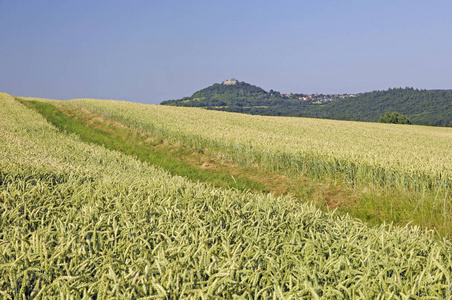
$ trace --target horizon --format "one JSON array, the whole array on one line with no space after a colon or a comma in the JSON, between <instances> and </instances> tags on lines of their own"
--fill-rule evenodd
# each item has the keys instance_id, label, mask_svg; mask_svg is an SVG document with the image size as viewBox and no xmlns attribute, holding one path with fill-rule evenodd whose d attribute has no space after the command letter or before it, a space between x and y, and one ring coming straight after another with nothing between
<instances>
[{"instance_id":1,"label":"horizon","mask_svg":"<svg viewBox=\"0 0 452 300\"><path fill-rule=\"evenodd\" d=\"M266 92L268 92L271 90L278 92L282 94L298 94L313 95L317 94L330 95L336 95L355 94L355 95L375 92L386 91L393 89L412 89L420 91L452 91L452 89L422 89L408 86L404 87L389 87L385 89L381 89L375 90L352 93L348 92L342 93L320 93L316 92L312 93L308 93L293 91L279 91L271 88L269 89L265 89L256 84L235 78L227 79L222 81L213 83L205 87L193 92L192 94L178 98L180 99L186 97L191 97L195 93L199 91L212 86L216 84L223 84L224 81L228 81L234 79L239 83L244 83L252 85L261 88ZM166 99L169 100L179 100L177 99Z\"/></svg>"},{"instance_id":2,"label":"horizon","mask_svg":"<svg viewBox=\"0 0 452 300\"><path fill-rule=\"evenodd\" d=\"M158 104L162 101L190 96L198 90L232 77L245 80L268 91L272 89L281 93L326 94L363 93L391 88L410 87L421 90L452 90L450 79L452 38L451 3L442 1L382 1L374 3L364 3L350 0L315 3L300 1L269 2L237 1L219 2L137 1L132 3L124 1L95 2L21 1L0 0L0 33L2 39L0 67L3 71L0 76L0 91L17 96L56 99L92 98L97 99L114 99L149 104Z\"/></svg>"}]
</instances>

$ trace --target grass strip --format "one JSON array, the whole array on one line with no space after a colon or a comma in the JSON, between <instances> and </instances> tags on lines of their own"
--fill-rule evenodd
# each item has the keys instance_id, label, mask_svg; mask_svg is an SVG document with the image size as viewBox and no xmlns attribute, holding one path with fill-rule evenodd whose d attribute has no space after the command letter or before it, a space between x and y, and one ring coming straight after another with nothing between
<instances>
[{"instance_id":1,"label":"grass strip","mask_svg":"<svg viewBox=\"0 0 452 300\"><path fill-rule=\"evenodd\" d=\"M99 126L89 126L79 118L69 116L55 106L51 104L38 101L19 101L26 106L35 110L44 116L48 121L61 130L70 133L75 133L84 141L101 145L109 149L120 151L126 154L134 156L140 160L164 168L173 175L184 176L194 181L209 182L217 187L226 187L235 188L239 190L267 191L266 187L262 184L246 178L240 177L236 178L232 176L227 172L221 172L198 168L190 165L182 161L169 153L169 149L164 149L160 152L154 151L156 147L155 143L143 143L143 138L138 136L129 128L114 126L103 127Z\"/></svg>"}]
</instances>

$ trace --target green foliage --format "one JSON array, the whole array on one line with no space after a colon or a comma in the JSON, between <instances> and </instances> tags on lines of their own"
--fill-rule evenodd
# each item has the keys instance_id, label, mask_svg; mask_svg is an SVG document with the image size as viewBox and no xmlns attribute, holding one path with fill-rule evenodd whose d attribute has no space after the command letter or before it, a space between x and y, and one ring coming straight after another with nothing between
<instances>
[{"instance_id":1,"label":"green foliage","mask_svg":"<svg viewBox=\"0 0 452 300\"><path fill-rule=\"evenodd\" d=\"M358 96L335 100L330 102L320 103L316 99L306 100L297 99L304 94L297 94L286 96L272 90L268 92L243 82L236 85L225 85L217 84L197 92L192 97L188 97L178 100L171 100L162 102L163 105L169 105L193 107L200 107L217 110L262 115L306 117L372 122L378 122L380 116L389 111L396 111L408 117L412 124L436 126L452 126L452 90L419 90L411 88L397 88L360 94Z\"/></svg>"},{"instance_id":2,"label":"green foliage","mask_svg":"<svg viewBox=\"0 0 452 300\"><path fill-rule=\"evenodd\" d=\"M231 109L247 106L258 106L267 104L274 98L280 96L275 94L271 94L256 86L243 82L238 82L234 85L215 84L211 86L194 93L191 97L186 97L179 100L172 100L164 101L160 104L169 105L193 107L220 108L227 107L233 108Z\"/></svg>"},{"instance_id":3,"label":"green foliage","mask_svg":"<svg viewBox=\"0 0 452 300\"><path fill-rule=\"evenodd\" d=\"M393 113L386 112L385 115L380 117L379 122L380 123L402 124L411 124L411 123L407 117L396 112L391 112Z\"/></svg>"},{"instance_id":4,"label":"green foliage","mask_svg":"<svg viewBox=\"0 0 452 300\"><path fill-rule=\"evenodd\" d=\"M412 124L436 126L447 126L452 120L452 92L439 90L419 90L411 88L397 88L384 91L376 91L362 94L356 97L332 102L318 109L323 112L323 117L334 119L362 121L377 122L381 116L387 112L397 112L406 116L410 120Z\"/></svg>"}]
</instances>

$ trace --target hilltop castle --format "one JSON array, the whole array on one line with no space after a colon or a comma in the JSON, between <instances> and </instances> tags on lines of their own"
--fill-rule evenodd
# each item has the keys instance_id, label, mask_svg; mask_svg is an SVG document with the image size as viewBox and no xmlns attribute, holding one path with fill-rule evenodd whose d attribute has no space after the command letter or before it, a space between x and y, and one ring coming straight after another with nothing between
<instances>
[{"instance_id":1,"label":"hilltop castle","mask_svg":"<svg viewBox=\"0 0 452 300\"><path fill-rule=\"evenodd\" d=\"M229 79L231 80L227 80L223 81L223 83L221 84L226 85L233 85L237 84L238 81L234 78Z\"/></svg>"}]
</instances>

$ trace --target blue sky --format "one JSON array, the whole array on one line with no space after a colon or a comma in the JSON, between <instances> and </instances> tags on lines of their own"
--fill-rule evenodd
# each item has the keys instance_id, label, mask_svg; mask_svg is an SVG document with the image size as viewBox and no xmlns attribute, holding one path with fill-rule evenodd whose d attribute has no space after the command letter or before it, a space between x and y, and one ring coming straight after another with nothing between
<instances>
[{"instance_id":1,"label":"blue sky","mask_svg":"<svg viewBox=\"0 0 452 300\"><path fill-rule=\"evenodd\" d=\"M190 95L200 89L233 77L268 90L272 89L285 93L353 93L407 86L422 89L452 89L452 1L400 1L396 0L366 1L234 1L130 1L0 0L0 91L20 96L60 99L84 98L115 99L146 103L155 103Z\"/></svg>"}]
</instances>

